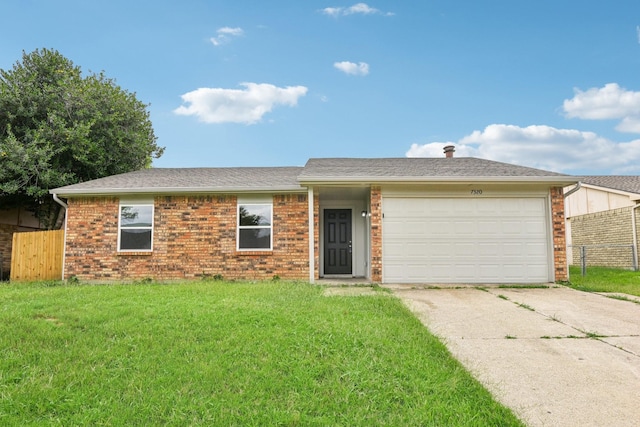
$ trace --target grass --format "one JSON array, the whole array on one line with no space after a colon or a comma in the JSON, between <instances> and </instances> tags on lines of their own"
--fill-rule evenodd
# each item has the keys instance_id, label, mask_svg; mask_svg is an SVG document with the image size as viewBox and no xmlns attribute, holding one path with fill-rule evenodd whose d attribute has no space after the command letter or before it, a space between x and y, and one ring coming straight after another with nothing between
<instances>
[{"instance_id":1,"label":"grass","mask_svg":"<svg viewBox=\"0 0 640 427\"><path fill-rule=\"evenodd\" d=\"M553 314L553 315L548 316L549 320L551 320L557 322L562 323L561 319L559 318L557 314Z\"/></svg>"},{"instance_id":2,"label":"grass","mask_svg":"<svg viewBox=\"0 0 640 427\"><path fill-rule=\"evenodd\" d=\"M588 267L585 277L581 275L581 270L579 266L570 266L570 286L579 290L594 292L603 292L622 293L631 295L640 296L640 272L628 270L599 267Z\"/></svg>"},{"instance_id":3,"label":"grass","mask_svg":"<svg viewBox=\"0 0 640 427\"><path fill-rule=\"evenodd\" d=\"M518 306L527 310L531 311L535 311L536 310L532 307L524 303L517 303Z\"/></svg>"},{"instance_id":4,"label":"grass","mask_svg":"<svg viewBox=\"0 0 640 427\"><path fill-rule=\"evenodd\" d=\"M396 299L384 294L369 296L323 296L323 288L303 283L267 282L254 284L215 281L166 285L156 284L116 285L0 284L0 426L58 425L357 426L442 426L522 425L511 411L498 403L449 353L445 347Z\"/></svg>"}]
</instances>

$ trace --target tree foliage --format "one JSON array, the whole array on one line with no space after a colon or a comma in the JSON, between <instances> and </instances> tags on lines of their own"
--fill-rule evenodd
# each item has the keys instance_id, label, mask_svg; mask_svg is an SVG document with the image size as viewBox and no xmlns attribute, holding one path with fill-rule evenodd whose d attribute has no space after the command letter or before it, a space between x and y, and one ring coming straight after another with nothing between
<instances>
[{"instance_id":1,"label":"tree foliage","mask_svg":"<svg viewBox=\"0 0 640 427\"><path fill-rule=\"evenodd\" d=\"M0 70L0 206L20 205L34 211L46 223L53 205L48 191L53 188L134 170L150 167L152 159L162 156L163 148L158 146L146 105L139 101L134 94L124 90L102 72L83 75L81 69L55 50L43 49L23 54L22 61L16 62L11 70Z\"/></svg>"}]
</instances>

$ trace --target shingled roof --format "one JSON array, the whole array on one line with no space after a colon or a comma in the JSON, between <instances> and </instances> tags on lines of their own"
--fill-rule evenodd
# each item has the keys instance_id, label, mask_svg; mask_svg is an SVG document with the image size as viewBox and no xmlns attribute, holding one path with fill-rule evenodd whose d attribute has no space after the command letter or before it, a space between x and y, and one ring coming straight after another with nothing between
<instances>
[{"instance_id":1,"label":"shingled roof","mask_svg":"<svg viewBox=\"0 0 640 427\"><path fill-rule=\"evenodd\" d=\"M504 163L474 158L311 158L304 167L248 167L226 168L152 168L103 178L54 189L50 192L65 197L74 195L135 194L162 194L232 192L305 191L303 185L322 183L371 183L394 182L461 182L470 180L492 182L542 182L568 185L577 182L576 178L558 173Z\"/></svg>"},{"instance_id":2,"label":"shingled roof","mask_svg":"<svg viewBox=\"0 0 640 427\"><path fill-rule=\"evenodd\" d=\"M275 190L282 191L298 191L303 190L296 179L302 167L239 167L235 168L151 168L107 177L55 189L50 191L63 196L77 194L87 195L102 194L151 193L157 194L186 193L230 192L255 192Z\"/></svg>"},{"instance_id":3,"label":"shingled roof","mask_svg":"<svg viewBox=\"0 0 640 427\"><path fill-rule=\"evenodd\" d=\"M330 181L369 181L373 182L404 181L460 181L472 179L478 179L496 181L541 181L578 182L573 177L553 172L482 159L466 157L458 158L317 158L309 160L300 174L299 181L303 183L308 183Z\"/></svg>"},{"instance_id":4,"label":"shingled roof","mask_svg":"<svg viewBox=\"0 0 640 427\"><path fill-rule=\"evenodd\" d=\"M581 178L582 183L607 188L632 193L640 194L640 176L619 176L585 176Z\"/></svg>"}]
</instances>

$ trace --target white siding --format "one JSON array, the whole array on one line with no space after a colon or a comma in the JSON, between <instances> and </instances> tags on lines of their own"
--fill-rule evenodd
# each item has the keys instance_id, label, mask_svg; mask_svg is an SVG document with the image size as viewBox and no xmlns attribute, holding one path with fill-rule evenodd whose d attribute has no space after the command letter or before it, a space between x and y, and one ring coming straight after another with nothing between
<instances>
[{"instance_id":1,"label":"white siding","mask_svg":"<svg viewBox=\"0 0 640 427\"><path fill-rule=\"evenodd\" d=\"M629 194L622 194L618 192L604 190L588 187L583 187L565 199L565 216L569 218L571 217L594 213L606 211L619 208L632 206L635 204L631 199Z\"/></svg>"}]
</instances>

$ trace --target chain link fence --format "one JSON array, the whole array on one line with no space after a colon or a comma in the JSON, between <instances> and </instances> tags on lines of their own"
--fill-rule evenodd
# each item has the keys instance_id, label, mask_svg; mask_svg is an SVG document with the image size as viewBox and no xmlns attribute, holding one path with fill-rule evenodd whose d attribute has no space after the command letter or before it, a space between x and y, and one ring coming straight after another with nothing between
<instances>
[{"instance_id":1,"label":"chain link fence","mask_svg":"<svg viewBox=\"0 0 640 427\"><path fill-rule=\"evenodd\" d=\"M638 272L638 259L637 248L633 245L625 244L599 244L597 245L570 245L572 256L573 265L580 265L582 276L586 275L588 267L607 267L633 270Z\"/></svg>"}]
</instances>

